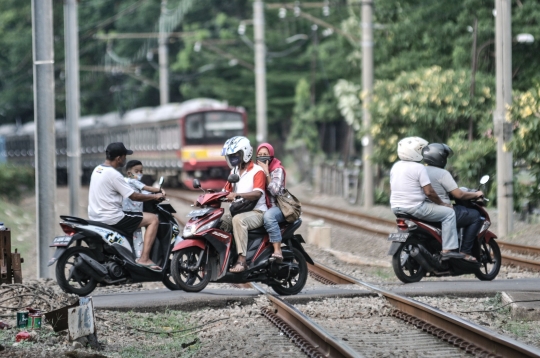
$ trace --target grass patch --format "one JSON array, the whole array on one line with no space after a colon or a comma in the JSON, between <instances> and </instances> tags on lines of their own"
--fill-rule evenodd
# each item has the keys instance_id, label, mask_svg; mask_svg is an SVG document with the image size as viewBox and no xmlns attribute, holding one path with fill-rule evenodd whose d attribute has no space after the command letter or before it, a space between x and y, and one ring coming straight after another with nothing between
<instances>
[{"instance_id":1,"label":"grass patch","mask_svg":"<svg viewBox=\"0 0 540 358\"><path fill-rule=\"evenodd\" d=\"M189 357L199 349L199 342L194 343L197 337L196 333L189 329L194 327L188 323L189 314L179 311L167 311L163 313L138 313L134 312L120 313L116 321L120 321L131 327L149 331L164 332L159 334L140 332L145 338L143 342L126 343L119 352L122 358L164 357Z\"/></svg>"}]
</instances>

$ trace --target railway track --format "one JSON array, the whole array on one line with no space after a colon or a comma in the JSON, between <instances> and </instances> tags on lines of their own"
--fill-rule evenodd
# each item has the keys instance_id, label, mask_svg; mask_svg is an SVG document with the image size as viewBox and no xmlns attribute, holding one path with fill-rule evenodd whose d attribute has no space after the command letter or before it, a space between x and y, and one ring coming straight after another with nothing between
<instances>
[{"instance_id":1,"label":"railway track","mask_svg":"<svg viewBox=\"0 0 540 358\"><path fill-rule=\"evenodd\" d=\"M373 216L344 209L330 208L326 206L310 203L303 203L302 210L303 214L323 219L327 222L385 237L390 233L395 231L395 221ZM540 271L540 261L532 260L527 258L502 253L503 264L518 266L536 271ZM540 247L515 244L500 240L496 240L501 249L510 251L519 254L535 256L540 256ZM185 192L177 191L173 191L173 193L168 195L189 204L193 204L194 196L190 198L185 196ZM354 218L354 221L349 220ZM335 217L338 215L342 217Z\"/></svg>"},{"instance_id":2,"label":"railway track","mask_svg":"<svg viewBox=\"0 0 540 358\"><path fill-rule=\"evenodd\" d=\"M426 340L420 335L415 338L415 345L424 347L422 353L426 353L425 349L436 354L442 350L448 349L448 345L456 347L472 355L486 357L540 357L540 350L529 346L463 319L407 297L385 290L343 274L325 266L317 263L309 268L322 277L327 284L354 284L362 286L383 297L393 307L390 316L400 319L448 343ZM402 340L383 341L373 342L369 341L365 334L360 337L354 337L354 333L347 332L348 342L335 337L345 333L342 328L336 330L335 325L340 326L340 322L335 322L330 330L326 327L329 323L321 325L286 301L279 297L262 289L258 284L251 285L261 293L265 294L272 303L272 309L263 308L263 314L290 338L310 357L361 357L365 354L372 356L376 354L378 349L385 350L391 349L392 344L406 343Z\"/></svg>"},{"instance_id":3,"label":"railway track","mask_svg":"<svg viewBox=\"0 0 540 358\"><path fill-rule=\"evenodd\" d=\"M309 275L318 281L328 285L350 284L359 285L383 297L393 308L390 315L406 322L444 341L430 341L426 343L419 336L413 341L426 345L434 352L453 346L473 355L487 357L540 357L540 350L526 345L485 328L425 304L361 281L320 264L309 265ZM252 283L237 286L244 288L254 288L268 297L272 304L272 308L263 308L263 314L294 342L310 357L361 357L365 354L374 355L373 346L382 342L374 343L366 342L364 337L356 339L350 344L336 337L341 335L340 331L334 327L329 329L308 316L281 298ZM393 221L368 216L343 210L341 214L361 217L365 220L373 219L380 224L394 225ZM192 198L173 194L169 196L190 204L194 202ZM315 214L319 217L323 216L328 222L342 223L327 215ZM521 245L511 244L504 249L525 250ZM385 341L381 343L387 349L390 343ZM358 347L359 341L368 351ZM532 251L521 251L521 253L529 253ZM311 207L320 210L324 208ZM536 249L540 252L540 248L531 248Z\"/></svg>"}]
</instances>

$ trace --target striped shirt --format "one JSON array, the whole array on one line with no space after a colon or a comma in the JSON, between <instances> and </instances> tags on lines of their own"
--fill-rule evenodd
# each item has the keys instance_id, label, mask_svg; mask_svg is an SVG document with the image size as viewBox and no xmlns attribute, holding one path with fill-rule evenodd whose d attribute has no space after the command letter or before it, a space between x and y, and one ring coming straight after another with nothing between
<instances>
[{"instance_id":1,"label":"striped shirt","mask_svg":"<svg viewBox=\"0 0 540 358\"><path fill-rule=\"evenodd\" d=\"M282 168L277 168L270 173L270 183L267 185L267 189L270 195L269 199L272 206L276 206L276 201L275 196L279 195L282 191L285 186L284 178L285 180L284 172Z\"/></svg>"}]
</instances>

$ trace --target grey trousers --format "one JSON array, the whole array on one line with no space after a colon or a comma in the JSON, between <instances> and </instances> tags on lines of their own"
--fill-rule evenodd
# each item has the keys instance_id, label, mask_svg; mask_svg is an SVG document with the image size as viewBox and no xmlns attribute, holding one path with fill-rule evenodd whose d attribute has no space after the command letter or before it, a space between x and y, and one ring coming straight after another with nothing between
<instances>
[{"instance_id":1,"label":"grey trousers","mask_svg":"<svg viewBox=\"0 0 540 358\"><path fill-rule=\"evenodd\" d=\"M247 252L248 230L256 229L262 226L264 222L263 217L263 212L259 210L255 210L239 214L238 214L232 218L230 215L223 215L221 228L225 230L226 227L230 228L232 220L232 229L238 254L245 256Z\"/></svg>"}]
</instances>

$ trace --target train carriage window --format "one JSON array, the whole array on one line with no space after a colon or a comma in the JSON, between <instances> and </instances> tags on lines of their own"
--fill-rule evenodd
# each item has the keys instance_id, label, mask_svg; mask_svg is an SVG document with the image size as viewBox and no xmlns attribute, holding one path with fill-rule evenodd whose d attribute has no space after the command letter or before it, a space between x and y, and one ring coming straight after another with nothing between
<instances>
[{"instance_id":1,"label":"train carriage window","mask_svg":"<svg viewBox=\"0 0 540 358\"><path fill-rule=\"evenodd\" d=\"M186 144L190 145L203 144L222 144L230 137L244 134L244 123L241 114L233 112L213 111L209 112L193 114L186 117L185 124L185 128Z\"/></svg>"}]
</instances>

